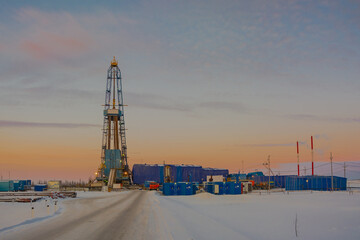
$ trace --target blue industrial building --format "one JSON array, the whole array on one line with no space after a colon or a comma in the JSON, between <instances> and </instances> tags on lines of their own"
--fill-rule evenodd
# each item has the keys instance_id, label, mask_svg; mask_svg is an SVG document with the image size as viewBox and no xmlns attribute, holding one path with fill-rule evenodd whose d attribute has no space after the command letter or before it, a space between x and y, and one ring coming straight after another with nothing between
<instances>
[{"instance_id":1,"label":"blue industrial building","mask_svg":"<svg viewBox=\"0 0 360 240\"><path fill-rule=\"evenodd\" d=\"M286 181L285 190L289 191L304 190L326 191L330 191L333 189L334 191L345 190L347 189L347 179L342 177L333 176L333 185L331 181L332 177L330 176L287 176Z\"/></svg>"},{"instance_id":2,"label":"blue industrial building","mask_svg":"<svg viewBox=\"0 0 360 240\"><path fill-rule=\"evenodd\" d=\"M247 174L247 179L251 179L256 176L264 176L263 172L259 171L255 172L251 172Z\"/></svg>"},{"instance_id":3,"label":"blue industrial building","mask_svg":"<svg viewBox=\"0 0 360 240\"><path fill-rule=\"evenodd\" d=\"M0 181L0 192L17 191L21 191L30 190L31 188L31 180L7 180L3 181Z\"/></svg>"},{"instance_id":4,"label":"blue industrial building","mask_svg":"<svg viewBox=\"0 0 360 240\"><path fill-rule=\"evenodd\" d=\"M206 180L206 176L210 176L221 175L225 177L230 173L227 169L205 168L200 167L202 166L188 165L166 165L170 167L170 182L197 182L201 183ZM163 184L164 182L164 169L165 165L160 165L154 164L155 165L143 164L134 164L132 172L133 180L133 184L143 184L147 181L154 181Z\"/></svg>"},{"instance_id":5,"label":"blue industrial building","mask_svg":"<svg viewBox=\"0 0 360 240\"><path fill-rule=\"evenodd\" d=\"M284 188L289 191L298 190L308 190L327 191L331 190L331 176L307 176L285 175L280 175L278 176L270 176L270 186L277 188ZM346 186L347 182L346 178L334 176L333 179L333 184L334 190L346 190ZM252 175L248 180L253 180L255 184L268 183L269 181L269 176L259 175Z\"/></svg>"},{"instance_id":6,"label":"blue industrial building","mask_svg":"<svg viewBox=\"0 0 360 240\"><path fill-rule=\"evenodd\" d=\"M280 175L278 176L270 176L270 181L270 185L276 188L285 188L286 182L286 178L289 177L294 177L294 175ZM254 175L248 180L253 180L255 184L266 183L268 183L269 181L269 176L264 176Z\"/></svg>"}]
</instances>

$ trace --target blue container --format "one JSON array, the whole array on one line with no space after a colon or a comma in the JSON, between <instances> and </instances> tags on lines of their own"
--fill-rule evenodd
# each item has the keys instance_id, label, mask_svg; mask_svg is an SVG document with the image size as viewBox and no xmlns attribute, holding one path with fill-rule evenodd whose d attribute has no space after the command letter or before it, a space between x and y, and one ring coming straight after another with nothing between
<instances>
[{"instance_id":1,"label":"blue container","mask_svg":"<svg viewBox=\"0 0 360 240\"><path fill-rule=\"evenodd\" d=\"M35 185L34 187L34 191L45 191L47 189L47 185L43 184L40 185L39 183L39 185Z\"/></svg>"},{"instance_id":2,"label":"blue container","mask_svg":"<svg viewBox=\"0 0 360 240\"><path fill-rule=\"evenodd\" d=\"M199 183L193 183L193 194L196 194L197 190L199 190Z\"/></svg>"},{"instance_id":3,"label":"blue container","mask_svg":"<svg viewBox=\"0 0 360 240\"><path fill-rule=\"evenodd\" d=\"M296 176L286 177L286 185L285 189L290 191L303 190L329 191L332 190L331 177L332 176L302 176L300 177ZM333 187L334 191L342 190L346 190L347 180L348 179L344 178L335 176L333 178Z\"/></svg>"},{"instance_id":4,"label":"blue container","mask_svg":"<svg viewBox=\"0 0 360 240\"><path fill-rule=\"evenodd\" d=\"M242 192L242 184L240 181L239 183L235 183L234 188L234 194L241 194Z\"/></svg>"},{"instance_id":5,"label":"blue container","mask_svg":"<svg viewBox=\"0 0 360 240\"><path fill-rule=\"evenodd\" d=\"M14 180L14 191L25 191L26 187L26 180Z\"/></svg>"},{"instance_id":6,"label":"blue container","mask_svg":"<svg viewBox=\"0 0 360 240\"><path fill-rule=\"evenodd\" d=\"M5 192L14 191L14 182L11 180L7 181L0 181L0 192Z\"/></svg>"},{"instance_id":7,"label":"blue container","mask_svg":"<svg viewBox=\"0 0 360 240\"><path fill-rule=\"evenodd\" d=\"M193 183L189 182L188 182L186 183L185 184L185 192L184 190L185 194L183 195L192 195L194 194L193 187Z\"/></svg>"},{"instance_id":8,"label":"blue container","mask_svg":"<svg viewBox=\"0 0 360 240\"><path fill-rule=\"evenodd\" d=\"M206 183L205 187L205 191L213 194L214 192L214 184L211 182L207 183Z\"/></svg>"},{"instance_id":9,"label":"blue container","mask_svg":"<svg viewBox=\"0 0 360 240\"><path fill-rule=\"evenodd\" d=\"M163 194L167 196L174 195L175 195L176 190L175 189L175 184L173 183L164 183L163 186Z\"/></svg>"},{"instance_id":10,"label":"blue container","mask_svg":"<svg viewBox=\"0 0 360 240\"><path fill-rule=\"evenodd\" d=\"M227 194L234 194L235 190L235 182L226 182L225 185L225 189L224 193Z\"/></svg>"},{"instance_id":11,"label":"blue container","mask_svg":"<svg viewBox=\"0 0 360 240\"><path fill-rule=\"evenodd\" d=\"M232 182L226 182L225 185L225 192L223 193L227 194L231 194L232 195L237 194L241 194L241 181L240 183Z\"/></svg>"},{"instance_id":12,"label":"blue container","mask_svg":"<svg viewBox=\"0 0 360 240\"><path fill-rule=\"evenodd\" d=\"M15 180L14 183L14 190L15 192L19 191L19 185L20 185L18 180Z\"/></svg>"},{"instance_id":13,"label":"blue container","mask_svg":"<svg viewBox=\"0 0 360 240\"><path fill-rule=\"evenodd\" d=\"M27 188L27 181L25 180L19 180L19 191L25 191Z\"/></svg>"}]
</instances>

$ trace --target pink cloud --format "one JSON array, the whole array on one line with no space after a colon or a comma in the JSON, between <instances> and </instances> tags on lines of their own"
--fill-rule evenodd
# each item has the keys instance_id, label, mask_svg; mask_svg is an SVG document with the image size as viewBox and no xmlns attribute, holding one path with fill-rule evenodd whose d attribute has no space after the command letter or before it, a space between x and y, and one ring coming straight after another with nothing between
<instances>
[{"instance_id":1,"label":"pink cloud","mask_svg":"<svg viewBox=\"0 0 360 240\"><path fill-rule=\"evenodd\" d=\"M20 9L15 16L15 20L23 24L26 28L19 31L19 39L21 39L17 44L19 48L33 59L41 60L58 59L66 59L82 55L88 51L94 43L93 39L85 24L78 19L74 18L71 14L65 12L49 13L30 8L26 9Z\"/></svg>"},{"instance_id":2,"label":"pink cloud","mask_svg":"<svg viewBox=\"0 0 360 240\"><path fill-rule=\"evenodd\" d=\"M31 41L26 40L22 42L20 46L22 50L23 50L27 53L33 57L37 59L46 59L50 57L50 55L48 51L45 48L38 44L32 41Z\"/></svg>"},{"instance_id":3,"label":"pink cloud","mask_svg":"<svg viewBox=\"0 0 360 240\"><path fill-rule=\"evenodd\" d=\"M50 32L42 32L37 34L34 40L23 40L20 44L21 49L32 57L40 60L44 60L52 58L64 58L78 55L85 52L89 48L90 42L84 39L80 39L76 37L68 36L62 36L58 34Z\"/></svg>"}]
</instances>

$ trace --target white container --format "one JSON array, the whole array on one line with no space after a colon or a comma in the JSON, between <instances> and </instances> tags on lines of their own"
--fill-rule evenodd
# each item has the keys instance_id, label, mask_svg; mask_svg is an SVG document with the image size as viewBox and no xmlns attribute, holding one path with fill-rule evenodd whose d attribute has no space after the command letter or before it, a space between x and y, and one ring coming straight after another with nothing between
<instances>
[{"instance_id":1,"label":"white container","mask_svg":"<svg viewBox=\"0 0 360 240\"><path fill-rule=\"evenodd\" d=\"M224 181L224 177L221 175L216 175L210 176L212 175L209 176L208 174L207 178L207 182L209 182L211 177L212 177L213 181L212 179L212 182L222 182Z\"/></svg>"},{"instance_id":2,"label":"white container","mask_svg":"<svg viewBox=\"0 0 360 240\"><path fill-rule=\"evenodd\" d=\"M219 186L220 185L216 184L214 186L214 192L215 194L219 194Z\"/></svg>"}]
</instances>

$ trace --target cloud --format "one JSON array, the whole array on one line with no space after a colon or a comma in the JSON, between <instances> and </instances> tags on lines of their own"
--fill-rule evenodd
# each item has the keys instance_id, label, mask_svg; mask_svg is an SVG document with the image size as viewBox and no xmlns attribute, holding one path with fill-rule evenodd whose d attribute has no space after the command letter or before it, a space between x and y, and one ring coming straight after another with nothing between
<instances>
[{"instance_id":1,"label":"cloud","mask_svg":"<svg viewBox=\"0 0 360 240\"><path fill-rule=\"evenodd\" d=\"M94 103L94 96L98 93L91 90L77 89L75 88L69 89L47 85L45 86L30 87L24 86L23 82L21 87L3 87L0 91L0 106L42 106L47 105L50 103L54 106L62 106L70 103L74 106L86 101L89 103Z\"/></svg>"},{"instance_id":2,"label":"cloud","mask_svg":"<svg viewBox=\"0 0 360 240\"><path fill-rule=\"evenodd\" d=\"M31 56L39 60L43 60L60 58L67 58L72 57L76 55L81 54L87 50L90 46L89 41L75 37L66 36L62 36L58 34L47 32L38 33L37 39L33 40L23 40L20 44L20 49Z\"/></svg>"},{"instance_id":3,"label":"cloud","mask_svg":"<svg viewBox=\"0 0 360 240\"><path fill-rule=\"evenodd\" d=\"M250 109L238 102L213 101L201 102L196 104L190 104L182 102L166 97L158 95L153 94L128 92L126 95L126 101L129 105L137 107L154 109L163 110L167 110L185 112L194 112L195 109L223 109L231 111L238 113L244 113L248 114L251 113Z\"/></svg>"},{"instance_id":4,"label":"cloud","mask_svg":"<svg viewBox=\"0 0 360 240\"><path fill-rule=\"evenodd\" d=\"M292 143L287 143L271 144L266 144L268 143L262 144L244 144L240 146L251 147L288 147L292 146L290 147L296 146L296 142ZM299 141L299 145L305 145L306 143L307 142L301 141Z\"/></svg>"},{"instance_id":5,"label":"cloud","mask_svg":"<svg viewBox=\"0 0 360 240\"><path fill-rule=\"evenodd\" d=\"M141 93L127 92L126 95L126 100L129 104L129 105L137 107L144 108L163 110L167 110L185 112L191 112L192 110L191 106L186 104L181 104L173 100L163 96L153 94Z\"/></svg>"},{"instance_id":6,"label":"cloud","mask_svg":"<svg viewBox=\"0 0 360 240\"><path fill-rule=\"evenodd\" d=\"M48 123L32 122L12 121L0 120L0 128L3 127L3 128L12 127L17 127L44 128L78 128L97 127L101 127L101 126L96 124L80 123Z\"/></svg>"},{"instance_id":7,"label":"cloud","mask_svg":"<svg viewBox=\"0 0 360 240\"><path fill-rule=\"evenodd\" d=\"M360 117L353 117L345 118L337 117L321 116L309 114L289 114L283 116L286 117L290 119L299 120L319 121L333 122L352 123L360 123Z\"/></svg>"},{"instance_id":8,"label":"cloud","mask_svg":"<svg viewBox=\"0 0 360 240\"><path fill-rule=\"evenodd\" d=\"M199 104L198 106L201 108L205 108L220 109L224 109L240 113L249 113L249 109L242 104L242 103L237 102L233 102L215 101L211 101L207 102L204 102Z\"/></svg>"}]
</instances>

